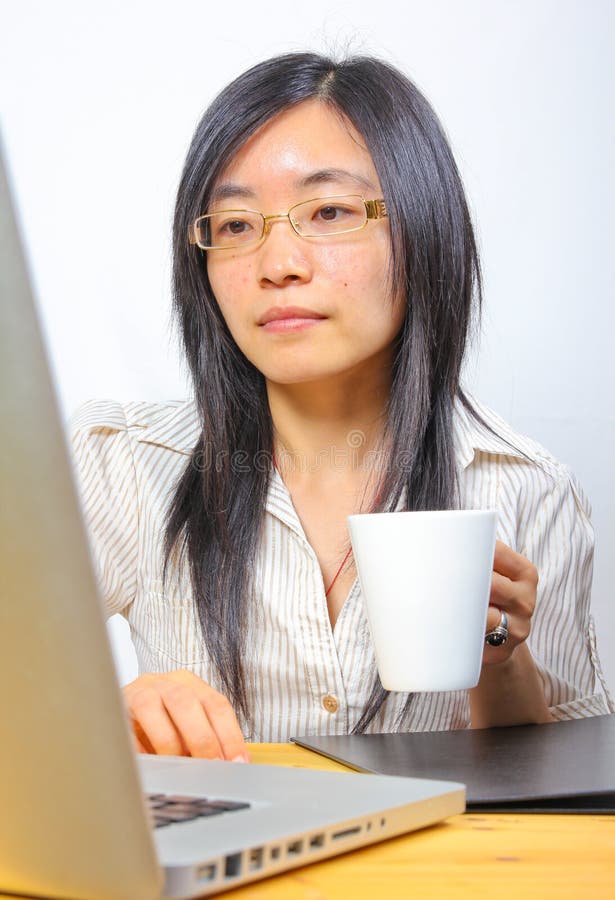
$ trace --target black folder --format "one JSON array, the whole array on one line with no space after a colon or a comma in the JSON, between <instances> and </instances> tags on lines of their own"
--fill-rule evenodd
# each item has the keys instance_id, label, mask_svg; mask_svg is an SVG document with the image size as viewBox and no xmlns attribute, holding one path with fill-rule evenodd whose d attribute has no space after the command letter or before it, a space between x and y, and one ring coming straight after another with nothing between
<instances>
[{"instance_id":1,"label":"black folder","mask_svg":"<svg viewBox=\"0 0 615 900\"><path fill-rule=\"evenodd\" d=\"M500 812L615 813L615 714L536 725L435 732L334 736L304 736L292 738L297 744L363 772L458 781L467 785L467 811Z\"/></svg>"}]
</instances>

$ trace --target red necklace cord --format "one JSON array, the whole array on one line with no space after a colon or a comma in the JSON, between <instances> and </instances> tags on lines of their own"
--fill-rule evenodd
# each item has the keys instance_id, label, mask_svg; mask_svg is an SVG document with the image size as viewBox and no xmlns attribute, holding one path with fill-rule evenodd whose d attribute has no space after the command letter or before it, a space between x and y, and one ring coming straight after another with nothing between
<instances>
[{"instance_id":1,"label":"red necklace cord","mask_svg":"<svg viewBox=\"0 0 615 900\"><path fill-rule=\"evenodd\" d=\"M352 552L352 547L350 547L346 553L343 560L338 569L329 586L325 591L325 597L326 599L336 582L344 567ZM277 464L275 452L272 454L274 467L278 473L280 474Z\"/></svg>"},{"instance_id":2,"label":"red necklace cord","mask_svg":"<svg viewBox=\"0 0 615 900\"><path fill-rule=\"evenodd\" d=\"M347 552L332 581L329 586L325 591L325 599L332 589L338 578L343 568L350 556L352 552L352 547L350 547Z\"/></svg>"}]
</instances>

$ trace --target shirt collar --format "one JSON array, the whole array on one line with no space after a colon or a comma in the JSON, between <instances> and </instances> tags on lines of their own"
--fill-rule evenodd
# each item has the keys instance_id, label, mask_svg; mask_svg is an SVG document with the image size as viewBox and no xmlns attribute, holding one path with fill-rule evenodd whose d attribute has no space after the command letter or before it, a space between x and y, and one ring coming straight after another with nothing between
<instances>
[{"instance_id":1,"label":"shirt collar","mask_svg":"<svg viewBox=\"0 0 615 900\"><path fill-rule=\"evenodd\" d=\"M201 431L199 424L196 405L192 399L187 401L172 401L159 407L152 408L151 404L144 404L142 409L136 409L131 425L135 428L137 441L162 446L185 455L191 454L198 439Z\"/></svg>"},{"instance_id":2,"label":"shirt collar","mask_svg":"<svg viewBox=\"0 0 615 900\"><path fill-rule=\"evenodd\" d=\"M508 424L473 398L468 396L469 402L479 417L478 419L467 410L460 400L456 400L454 411L454 444L459 472L465 470L472 462L477 452L509 456L521 459L527 459L531 452L526 439L512 430Z\"/></svg>"}]
</instances>

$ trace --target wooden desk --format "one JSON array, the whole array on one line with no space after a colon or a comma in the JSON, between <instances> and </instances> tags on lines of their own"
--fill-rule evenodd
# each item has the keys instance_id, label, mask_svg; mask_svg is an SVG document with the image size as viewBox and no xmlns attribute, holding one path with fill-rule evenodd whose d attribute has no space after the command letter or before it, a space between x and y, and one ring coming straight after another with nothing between
<instances>
[{"instance_id":1,"label":"wooden desk","mask_svg":"<svg viewBox=\"0 0 615 900\"><path fill-rule=\"evenodd\" d=\"M438 825L258 882L218 895L229 900L405 900L455 900L462 898L497 900L551 900L615 900L615 816L595 816L467 814L453 817ZM345 771L345 767L291 744L255 744L250 747L253 762ZM2 900L20 900L2 894Z\"/></svg>"},{"instance_id":2,"label":"wooden desk","mask_svg":"<svg viewBox=\"0 0 615 900\"><path fill-rule=\"evenodd\" d=\"M452 817L441 824L249 885L220 895L231 900L382 900L480 898L492 900L551 898L578 900L615 900L615 816L468 814ZM263 744L250 747L253 762L345 771L344 767L304 749L288 744Z\"/></svg>"}]
</instances>

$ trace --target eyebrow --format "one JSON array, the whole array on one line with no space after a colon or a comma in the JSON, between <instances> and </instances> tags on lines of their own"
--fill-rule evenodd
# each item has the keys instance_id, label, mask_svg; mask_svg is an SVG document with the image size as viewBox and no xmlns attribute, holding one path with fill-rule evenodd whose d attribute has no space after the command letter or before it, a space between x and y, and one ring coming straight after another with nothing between
<instances>
[{"instance_id":1,"label":"eyebrow","mask_svg":"<svg viewBox=\"0 0 615 900\"><path fill-rule=\"evenodd\" d=\"M329 168L315 171L301 179L298 186L303 187L331 182L350 182L374 192L376 188L370 179L360 173L342 169L334 168Z\"/></svg>"},{"instance_id":2,"label":"eyebrow","mask_svg":"<svg viewBox=\"0 0 615 900\"><path fill-rule=\"evenodd\" d=\"M360 173L338 168L328 168L314 171L300 179L295 184L298 189L316 185L339 182L350 182L362 188L372 192L377 189L371 180ZM248 186L232 182L223 182L213 189L209 203L213 203L233 198L256 200L256 193Z\"/></svg>"}]
</instances>

